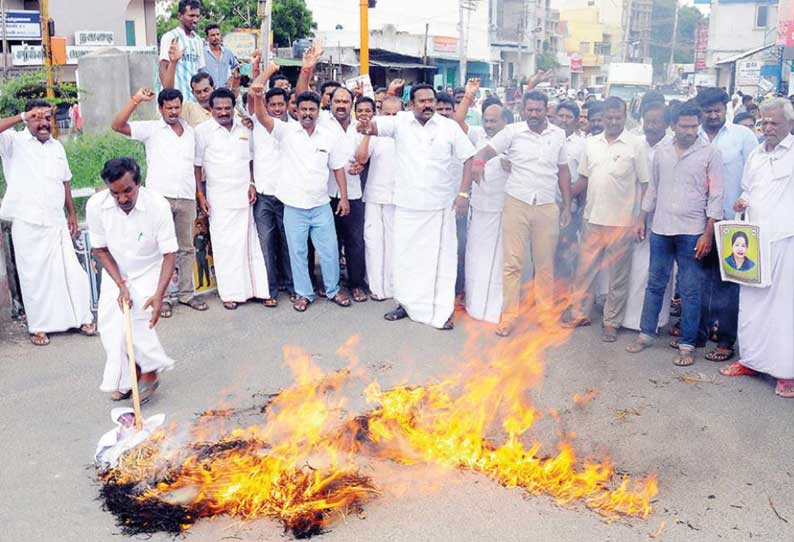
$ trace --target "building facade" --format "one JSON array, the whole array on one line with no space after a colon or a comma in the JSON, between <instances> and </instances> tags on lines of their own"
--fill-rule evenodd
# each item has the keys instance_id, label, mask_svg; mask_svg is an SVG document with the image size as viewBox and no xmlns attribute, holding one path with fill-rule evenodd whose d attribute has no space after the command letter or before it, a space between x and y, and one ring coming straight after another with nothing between
<instances>
[{"instance_id":1,"label":"building facade","mask_svg":"<svg viewBox=\"0 0 794 542\"><path fill-rule=\"evenodd\" d=\"M616 59L620 59L620 53L622 45L622 31L620 26L606 23L598 8L591 5L583 8L561 9L560 16L565 25L566 33L564 40L564 50L571 59L571 87L581 88L586 87L596 87L606 84L608 64Z\"/></svg>"}]
</instances>

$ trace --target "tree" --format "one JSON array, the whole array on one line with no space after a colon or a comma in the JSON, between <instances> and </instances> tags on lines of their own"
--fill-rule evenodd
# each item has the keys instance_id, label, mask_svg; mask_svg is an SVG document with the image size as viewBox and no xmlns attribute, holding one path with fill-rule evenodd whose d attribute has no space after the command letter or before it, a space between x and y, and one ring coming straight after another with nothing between
<instances>
[{"instance_id":1,"label":"tree","mask_svg":"<svg viewBox=\"0 0 794 542\"><path fill-rule=\"evenodd\" d=\"M653 4L651 36L651 52L655 69L661 71L664 65L669 63L674 21L674 11L677 0L654 0ZM675 44L674 63L694 63L694 45L697 26L704 18L703 14L695 7L681 5L679 10Z\"/></svg>"},{"instance_id":2,"label":"tree","mask_svg":"<svg viewBox=\"0 0 794 542\"><path fill-rule=\"evenodd\" d=\"M272 30L276 46L289 46L293 40L312 36L317 26L313 19L312 12L308 9L304 0L274 0L272 15ZM257 16L257 0L204 0L199 32L203 35L205 26L214 22L220 25L222 33L230 32L237 28L259 28L260 20ZM173 2L168 17L158 17L157 22L158 41L164 33L178 26L178 2Z\"/></svg>"}]
</instances>

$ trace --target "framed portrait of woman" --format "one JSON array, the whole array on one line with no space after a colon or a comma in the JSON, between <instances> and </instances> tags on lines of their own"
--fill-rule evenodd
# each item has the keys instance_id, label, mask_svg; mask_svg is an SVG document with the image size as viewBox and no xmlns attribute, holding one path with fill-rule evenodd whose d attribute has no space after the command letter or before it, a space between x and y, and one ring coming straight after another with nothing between
<instances>
[{"instance_id":1,"label":"framed portrait of woman","mask_svg":"<svg viewBox=\"0 0 794 542\"><path fill-rule=\"evenodd\" d=\"M769 250L765 248L761 228L757 225L741 221L723 221L715 224L715 230L722 280L738 283L746 286L765 287L769 285L769 279L765 257Z\"/></svg>"}]
</instances>

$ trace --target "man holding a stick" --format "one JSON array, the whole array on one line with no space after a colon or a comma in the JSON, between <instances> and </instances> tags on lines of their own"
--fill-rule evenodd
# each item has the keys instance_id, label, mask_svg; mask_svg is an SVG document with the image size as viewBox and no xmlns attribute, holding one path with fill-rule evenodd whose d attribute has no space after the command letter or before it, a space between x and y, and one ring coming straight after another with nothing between
<instances>
[{"instance_id":1,"label":"man holding a stick","mask_svg":"<svg viewBox=\"0 0 794 542\"><path fill-rule=\"evenodd\" d=\"M164 197L141 186L141 177L139 165L132 158L117 158L106 162L101 175L108 189L93 195L87 203L86 213L94 254L103 267L98 313L99 331L107 356L101 390L112 393L112 400L122 400L130 397L132 387L130 365L127 355L125 327L124 304L129 305L131 316L131 328L137 365L136 369L140 372L140 401L148 400L159 385L157 373L173 366L174 362L163 350L154 328L159 319L165 293L170 279L174 272L178 245L169 204Z\"/></svg>"}]
</instances>

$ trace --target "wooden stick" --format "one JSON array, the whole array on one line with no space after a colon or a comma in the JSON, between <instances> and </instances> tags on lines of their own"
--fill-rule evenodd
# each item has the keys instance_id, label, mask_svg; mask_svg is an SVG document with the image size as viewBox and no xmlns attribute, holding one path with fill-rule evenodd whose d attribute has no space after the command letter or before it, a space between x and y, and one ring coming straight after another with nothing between
<instances>
[{"instance_id":1,"label":"wooden stick","mask_svg":"<svg viewBox=\"0 0 794 542\"><path fill-rule=\"evenodd\" d=\"M132 389L133 406L135 418L135 429L139 431L143 428L139 390L138 386L137 371L134 354L131 317L129 305L126 300L123 303L123 309L125 321L126 340L127 346L127 351Z\"/></svg>"}]
</instances>

